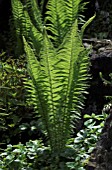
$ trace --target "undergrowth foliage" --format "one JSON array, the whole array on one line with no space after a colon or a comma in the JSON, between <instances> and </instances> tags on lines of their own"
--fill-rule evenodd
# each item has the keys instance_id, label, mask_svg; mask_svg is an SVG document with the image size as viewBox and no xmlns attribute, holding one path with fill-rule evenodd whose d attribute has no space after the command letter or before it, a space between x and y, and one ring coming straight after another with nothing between
<instances>
[{"instance_id":1,"label":"undergrowth foliage","mask_svg":"<svg viewBox=\"0 0 112 170\"><path fill-rule=\"evenodd\" d=\"M28 70L30 74L35 91L34 98L38 109L38 113L41 115L44 126L47 132L48 137L52 152L58 154L65 149L67 141L70 137L71 132L75 123L73 125L72 120L76 120L80 119L80 111L83 107L84 103L84 94L87 93L88 81L89 76L88 73L89 60L88 59L88 51L83 47L82 40L84 30L88 24L92 21L94 17L90 18L82 27L82 28L79 32L78 27L78 20L80 5L84 6L86 4L80 4L82 0L49 0L47 6L47 10L46 15L44 19L42 17L41 11L36 1L37 0L26 0L23 5L20 0L12 0L12 5L14 20L15 25L17 34L18 48L20 43L23 43L27 58Z\"/></svg>"}]
</instances>

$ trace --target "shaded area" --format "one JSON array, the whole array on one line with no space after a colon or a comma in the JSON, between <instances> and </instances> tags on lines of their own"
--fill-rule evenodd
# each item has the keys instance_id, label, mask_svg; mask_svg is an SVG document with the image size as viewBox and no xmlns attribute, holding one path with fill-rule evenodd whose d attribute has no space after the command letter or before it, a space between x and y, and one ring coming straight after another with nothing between
<instances>
[{"instance_id":1,"label":"shaded area","mask_svg":"<svg viewBox=\"0 0 112 170\"><path fill-rule=\"evenodd\" d=\"M91 155L90 159L86 167L86 170L112 170L112 106L111 106L108 111L109 116L107 118L104 125L104 128L103 128L101 136L98 142L97 143L95 148Z\"/></svg>"}]
</instances>

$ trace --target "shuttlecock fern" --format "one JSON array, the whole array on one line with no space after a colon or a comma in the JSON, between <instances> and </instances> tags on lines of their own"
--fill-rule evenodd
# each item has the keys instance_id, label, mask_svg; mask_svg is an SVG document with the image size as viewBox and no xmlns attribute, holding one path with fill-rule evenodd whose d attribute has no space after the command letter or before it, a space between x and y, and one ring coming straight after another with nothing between
<instances>
[{"instance_id":1,"label":"shuttlecock fern","mask_svg":"<svg viewBox=\"0 0 112 170\"><path fill-rule=\"evenodd\" d=\"M83 95L86 91L87 85L87 81L88 75L87 77L88 60L87 53L82 44L78 33L77 26L77 20L72 27L70 32L65 38L60 48L59 49L55 49L46 32L46 30L43 34L43 46L40 53L41 60L38 62L33 51L26 41L24 40L26 55L27 53L28 68L34 84L36 91L37 102L38 110L42 117L45 127L47 130L52 150L59 152L65 147L67 140L70 136L71 131L72 119L73 117L77 119L80 118L80 110L83 105Z\"/></svg>"},{"instance_id":2,"label":"shuttlecock fern","mask_svg":"<svg viewBox=\"0 0 112 170\"><path fill-rule=\"evenodd\" d=\"M71 132L72 128L72 121L80 119L80 112L84 104L84 95L88 86L88 68L89 62L87 52L82 43L82 38L84 30L86 26L93 18L90 20L83 26L81 31L78 30L78 16L79 8L81 0L66 0L49 0L47 5L47 9L46 16L43 23L41 16L41 12L37 6L37 13L39 13L37 20L34 9L31 13L32 2L36 4L36 0L30 1L31 0L26 0L26 7L28 4L28 9L30 9L30 15L25 8L29 23L31 24L30 31L27 32L30 38L24 33L25 29L22 33L23 37L24 48L26 53L28 66L28 70L30 74L33 84L35 91L36 104L38 109L38 113L41 115L43 123L48 135L51 148L53 152L59 153L65 148L67 141L70 137ZM32 16L35 16L33 21ZM20 1L18 0L11 0L14 1Z\"/></svg>"}]
</instances>

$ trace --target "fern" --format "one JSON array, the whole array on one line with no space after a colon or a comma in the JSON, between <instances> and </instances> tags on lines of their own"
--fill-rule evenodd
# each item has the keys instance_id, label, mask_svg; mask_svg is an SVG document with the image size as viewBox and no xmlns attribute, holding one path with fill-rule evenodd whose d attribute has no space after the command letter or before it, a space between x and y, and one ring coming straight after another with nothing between
<instances>
[{"instance_id":1,"label":"fern","mask_svg":"<svg viewBox=\"0 0 112 170\"><path fill-rule=\"evenodd\" d=\"M79 7L80 5L78 4L80 4L82 0L67 0L65 4L66 4L66 16L68 24L67 22L68 27L69 26L73 26L72 25L74 22L78 17ZM83 7L83 4L82 5Z\"/></svg>"},{"instance_id":2,"label":"fern","mask_svg":"<svg viewBox=\"0 0 112 170\"><path fill-rule=\"evenodd\" d=\"M65 24L66 19L65 6L65 2L62 0L49 0L48 2L47 9L48 9L46 13L47 17L46 18L46 24L48 21L47 28L53 35L52 37L51 35L52 40L53 38L57 46L61 43L63 38L65 34L66 28L65 26L66 22ZM64 30L65 28L65 32Z\"/></svg>"},{"instance_id":3,"label":"fern","mask_svg":"<svg viewBox=\"0 0 112 170\"><path fill-rule=\"evenodd\" d=\"M81 6L82 10L86 3L82 3L80 6L80 4L82 0L65 0L67 1L59 0L49 0L48 2L46 16L47 14L46 19L47 29L54 35L49 37L54 40L56 48L57 47L62 43L62 42L68 31L70 31L70 29L72 25L78 17L81 17L81 15L79 15L80 7Z\"/></svg>"},{"instance_id":4,"label":"fern","mask_svg":"<svg viewBox=\"0 0 112 170\"><path fill-rule=\"evenodd\" d=\"M33 51L26 41L24 39L25 46L25 50L27 54L28 68L34 84L36 91L36 95L38 103L37 103L39 111L42 116L44 123L48 133L52 150L55 151L60 152L60 149L64 149L65 146L70 134L71 128L70 126L72 119L74 113L74 118L78 119L80 118L80 114L79 110L83 107L83 100L84 98L82 94L86 92L87 84L87 77L88 60L87 53L82 45L78 32L77 21L76 21L73 26L69 34L65 38L61 48L57 50L54 48L52 43L48 37L46 31L44 31L43 40L43 46L40 53L41 55L41 59L39 63L36 58Z\"/></svg>"},{"instance_id":5,"label":"fern","mask_svg":"<svg viewBox=\"0 0 112 170\"><path fill-rule=\"evenodd\" d=\"M17 44L16 50L15 50L17 55L23 53L23 48L22 35L24 35L26 39L30 42L32 47L35 48L37 57L39 53L39 48L41 45L42 32L40 32L40 30L42 31L42 26L43 28L41 21L41 13L39 16L38 11L39 13L38 5L36 9L36 4L37 4L35 0L30 1L28 0L26 2L26 6L22 4L23 3L19 0L11 0L13 14L13 18L16 32ZM34 44L37 43L38 43L38 47ZM38 28L37 26L37 21L39 24ZM30 15L30 11L31 10L32 13ZM37 18L36 16L38 16L38 20ZM29 9L29 8L32 8L30 10ZM34 18L34 20L31 19ZM33 8L30 7L32 7L33 5ZM36 20L36 24L35 22Z\"/></svg>"},{"instance_id":6,"label":"fern","mask_svg":"<svg viewBox=\"0 0 112 170\"><path fill-rule=\"evenodd\" d=\"M40 11L39 8L39 7L36 0L31 0L33 1L29 0L26 0L26 8L28 12L32 22L35 27L36 27L38 31L42 32L43 28L42 16Z\"/></svg>"},{"instance_id":7,"label":"fern","mask_svg":"<svg viewBox=\"0 0 112 170\"><path fill-rule=\"evenodd\" d=\"M83 35L86 28L93 20L96 16L96 14L88 20L82 27L81 30L81 35L83 39Z\"/></svg>"},{"instance_id":8,"label":"fern","mask_svg":"<svg viewBox=\"0 0 112 170\"><path fill-rule=\"evenodd\" d=\"M78 19L81 0L66 0L68 1L60 0L49 0L47 5L47 9L46 16L44 22L42 21L41 12L36 4L36 0L26 0L26 5L25 10L27 18L26 24L26 28L31 31L27 31L30 38L24 33L25 29L22 31L24 47L27 56L28 70L30 74L33 84L35 91L35 95L38 112L42 116L43 123L48 135L51 149L54 154L55 152L59 154L61 151L65 149L67 141L70 137L71 132L73 128L71 121L80 119L80 112L84 105L84 94L87 93L88 81L89 76L88 73L89 60L88 59L88 51L83 47L82 40L83 32L87 25L91 22L93 18L91 18L82 28L80 33L78 27ZM29 24L32 27L28 27ZM35 15L40 14L37 16Z\"/></svg>"},{"instance_id":9,"label":"fern","mask_svg":"<svg viewBox=\"0 0 112 170\"><path fill-rule=\"evenodd\" d=\"M13 15L14 24L16 32L16 37L17 41L16 52L20 54L22 53L22 43L21 39L22 29L22 25L20 25L24 22L22 22L24 17L23 12L23 6L21 2L22 1L16 0L17 1L12 0L11 3L12 7Z\"/></svg>"},{"instance_id":10,"label":"fern","mask_svg":"<svg viewBox=\"0 0 112 170\"><path fill-rule=\"evenodd\" d=\"M86 86L85 82L87 78L87 70L86 70L88 62L87 63L88 59L86 52L83 47L79 36L78 34L77 21L76 21L70 33L66 38L64 44L63 43L63 48L64 49L60 50L59 58L60 57L62 61L60 64L60 71L63 70L63 72L61 75L65 81L64 84L65 98L65 102L63 102L64 106L64 115L65 115L69 116L67 118L68 121L65 129L67 129L68 125L70 124L71 114L70 112L76 109L77 116L78 118L80 114L77 112L79 108L81 108L83 102L80 100L83 92L85 92ZM66 57L65 55L66 53ZM79 101L81 102L78 102ZM66 132L65 133L66 135Z\"/></svg>"},{"instance_id":11,"label":"fern","mask_svg":"<svg viewBox=\"0 0 112 170\"><path fill-rule=\"evenodd\" d=\"M34 40L34 38L32 38L32 34L30 34L31 28L33 28L33 35L38 31L39 38L43 33L43 29L46 24L47 31L50 31L51 33L50 37L54 42L55 46L57 47L62 43L63 39L68 31L70 30L70 28L79 15L79 9L80 11L79 5L80 7L81 0L69 0L65 1L61 0L49 0L47 6L47 10L45 19L43 19L41 12L39 9L38 2L37 4L36 0L25 0L23 5L20 0L11 0L12 4L13 13L15 26L16 27L18 46L19 50L18 51L22 48L21 45L22 44L21 39L21 34L22 34L26 37L24 38L29 38L30 40ZM81 4L81 8L85 5ZM39 39L38 42L40 43ZM38 54L38 49L37 52Z\"/></svg>"}]
</instances>

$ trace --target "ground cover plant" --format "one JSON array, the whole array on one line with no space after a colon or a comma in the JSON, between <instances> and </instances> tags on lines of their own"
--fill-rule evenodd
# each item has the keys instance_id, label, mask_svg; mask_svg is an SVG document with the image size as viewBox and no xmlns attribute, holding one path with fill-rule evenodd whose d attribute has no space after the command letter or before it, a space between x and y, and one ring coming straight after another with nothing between
<instances>
[{"instance_id":1,"label":"ground cover plant","mask_svg":"<svg viewBox=\"0 0 112 170\"><path fill-rule=\"evenodd\" d=\"M66 148L62 154L61 152L61 161L57 164L54 163L54 160L51 154L51 150L49 146L45 146L41 140L30 141L26 143L26 145L21 144L21 143L17 145L8 145L6 150L0 154L0 166L1 170L5 170L9 169L10 170L14 168L19 170L23 169L27 169L26 168L31 170L35 169L42 169L40 170L49 169L60 169L64 170L68 169L70 170L75 169L80 170L84 170L87 163L88 163L90 155L95 146L95 145L99 138L103 127L104 125L104 121L107 116L104 111L101 115L96 116L95 114L89 115L85 115L86 120L84 124L84 129L80 130L77 134L75 138L71 138L68 143ZM99 121L99 119L101 123L98 125L96 125L96 121Z\"/></svg>"},{"instance_id":2,"label":"ground cover plant","mask_svg":"<svg viewBox=\"0 0 112 170\"><path fill-rule=\"evenodd\" d=\"M81 112L82 107L83 109L85 96L87 92L89 75L88 72L89 65L88 50L85 49L82 43L83 34L85 29L94 17L91 18L81 26L81 31L78 27L80 22L80 18L79 11L83 9L85 4L81 4L81 0L70 0L66 1L62 0L49 0L46 9L45 18L43 18L40 8L35 0L26 0L24 3L19 0L12 0L12 8L14 20L15 30L16 28L17 45L15 50L18 55L25 51L26 57L28 70L30 77L28 77L30 84L29 84L31 99L34 98L33 102L36 107L38 114L41 118L42 126L44 131L48 138L47 143L49 150L49 155L50 161L47 162L47 167L52 169L73 169L75 166L75 147L70 147L69 143L73 130L76 126L76 121L80 120ZM12 155L13 156L8 155L9 161L9 168L16 168L13 166L18 166L13 162L16 156ZM25 164L21 164L20 160L23 159L27 162L28 160L22 153L19 161L17 158L15 162L19 162L19 166L24 169ZM33 165L36 168L40 168L45 163L41 160L40 166L37 159L37 164ZM16 147L25 147L21 144ZM7 165L4 165L1 163L2 167ZM37 158L39 153L36 153ZM71 164L69 159L72 159ZM70 162L67 165L66 162ZM7 153L4 154L7 156ZM12 145L10 148L12 149Z\"/></svg>"}]
</instances>

